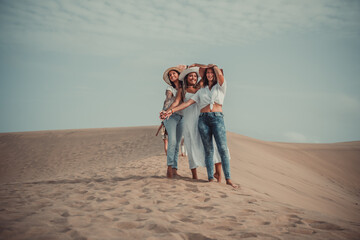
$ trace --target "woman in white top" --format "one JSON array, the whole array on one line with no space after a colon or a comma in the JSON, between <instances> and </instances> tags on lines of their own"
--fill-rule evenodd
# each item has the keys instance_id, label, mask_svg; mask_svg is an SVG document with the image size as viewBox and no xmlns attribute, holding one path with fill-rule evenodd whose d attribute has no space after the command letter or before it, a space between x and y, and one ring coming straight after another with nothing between
<instances>
[{"instance_id":1,"label":"woman in white top","mask_svg":"<svg viewBox=\"0 0 360 240\"><path fill-rule=\"evenodd\" d=\"M221 157L221 161L223 170L227 184L235 188L239 187L232 183L230 176L230 163L229 165L230 158L227 146L226 131L223 118L222 107L226 91L226 82L220 69L215 65L211 64L207 65L194 64L189 67L195 66L200 67L200 74L204 81L204 88L200 89L192 98L178 106L167 111L166 116L170 116L176 112L186 108L195 103L199 103L200 115L198 123L198 127L204 147L205 153L205 160L209 182L213 181L217 176L214 176L213 161L214 150L212 138L214 137Z\"/></svg>"},{"instance_id":2,"label":"woman in white top","mask_svg":"<svg viewBox=\"0 0 360 240\"><path fill-rule=\"evenodd\" d=\"M201 166L205 168L205 154L204 149L201 138L198 128L198 122L200 111L198 104L194 104L183 110L183 121L184 129L183 133L184 137L184 141L186 148L188 156L189 163L189 167L191 170L193 179L198 179L197 172L197 167ZM179 79L182 83L183 87L181 91L179 90L176 98L172 105L168 108L171 109L178 105L183 101L180 100L186 101L192 98L200 88L201 84L197 84L198 78L198 67L194 67L192 68L188 68L181 72ZM215 151L214 160L216 168L215 176L221 176L221 158L216 148Z\"/></svg>"},{"instance_id":3,"label":"woman in white top","mask_svg":"<svg viewBox=\"0 0 360 240\"><path fill-rule=\"evenodd\" d=\"M181 112L179 112L166 119L162 121L166 129L168 136L167 161L167 178L173 178L174 176L178 176L177 171L178 165L177 167L179 152L179 146L181 139L183 135L183 117ZM179 75L186 66L182 65L178 65L180 66L168 68L164 73L163 76L164 81L169 85L166 90L166 98L163 107L163 111L167 110L169 107L175 100L178 90L181 89L182 85L179 81Z\"/></svg>"}]
</instances>

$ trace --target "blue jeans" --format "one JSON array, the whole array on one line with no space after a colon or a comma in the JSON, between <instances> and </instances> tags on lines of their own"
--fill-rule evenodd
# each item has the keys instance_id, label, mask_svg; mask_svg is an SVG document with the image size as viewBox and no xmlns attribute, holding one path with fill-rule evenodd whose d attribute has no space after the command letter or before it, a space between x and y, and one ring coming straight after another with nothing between
<instances>
[{"instance_id":1,"label":"blue jeans","mask_svg":"<svg viewBox=\"0 0 360 240\"><path fill-rule=\"evenodd\" d=\"M214 136L221 159L222 166L225 177L225 179L230 179L230 161L228 149L227 145L226 132L223 116L222 112L207 112L205 113L200 113L198 124L198 127L202 141L204 146L205 154L205 160L207 171L209 181L210 180L214 179L214 168L213 157L214 153L213 140L212 136Z\"/></svg>"},{"instance_id":2,"label":"blue jeans","mask_svg":"<svg viewBox=\"0 0 360 240\"><path fill-rule=\"evenodd\" d=\"M177 169L178 167L178 163L179 147L183 133L183 117L180 115L175 113L169 117L170 118L163 121L165 127L168 134L168 139L167 160L167 165L172 167L173 168Z\"/></svg>"}]
</instances>

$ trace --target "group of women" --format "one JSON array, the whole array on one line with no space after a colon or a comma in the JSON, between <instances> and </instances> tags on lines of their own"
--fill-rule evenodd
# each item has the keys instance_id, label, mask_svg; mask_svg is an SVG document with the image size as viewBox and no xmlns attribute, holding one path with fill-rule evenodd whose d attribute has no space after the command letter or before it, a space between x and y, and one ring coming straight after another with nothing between
<instances>
[{"instance_id":1,"label":"group of women","mask_svg":"<svg viewBox=\"0 0 360 240\"><path fill-rule=\"evenodd\" d=\"M239 187L232 183L230 177L230 154L227 146L226 133L222 110L227 85L222 70L217 65L211 64L206 65L202 64L193 64L189 66L181 65L169 68L164 73L163 78L168 85L166 92L166 98L160 116L166 129L168 136L167 161L167 177L171 178L179 176L177 172L178 166L179 145L183 135L193 179L198 179L196 168L202 166L206 166L208 179L211 183L215 177L219 183L221 180L221 167L224 173L227 184L233 187Z\"/></svg>"}]
</instances>

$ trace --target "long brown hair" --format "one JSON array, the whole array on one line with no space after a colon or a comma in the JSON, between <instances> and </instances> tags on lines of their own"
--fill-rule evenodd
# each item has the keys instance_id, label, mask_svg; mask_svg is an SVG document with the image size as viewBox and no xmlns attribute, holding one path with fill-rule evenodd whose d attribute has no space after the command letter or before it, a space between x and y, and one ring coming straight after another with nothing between
<instances>
[{"instance_id":1,"label":"long brown hair","mask_svg":"<svg viewBox=\"0 0 360 240\"><path fill-rule=\"evenodd\" d=\"M188 87L188 82L187 84L189 74L192 73L194 72L191 72L189 73L184 77L184 81L181 82L183 82L182 89L183 89L182 94L182 98L185 99L185 95L187 87ZM199 74L196 72L193 73L196 73L197 77L197 81L199 78ZM193 86L196 88L198 88L197 83Z\"/></svg>"},{"instance_id":2,"label":"long brown hair","mask_svg":"<svg viewBox=\"0 0 360 240\"><path fill-rule=\"evenodd\" d=\"M172 71L173 71L177 72L180 77L180 72L176 70L172 69L174 70L172 70L168 72L168 76L171 86L176 89L176 86L170 79L169 73ZM182 85L182 81L179 81L179 86L181 89Z\"/></svg>"},{"instance_id":3,"label":"long brown hair","mask_svg":"<svg viewBox=\"0 0 360 240\"><path fill-rule=\"evenodd\" d=\"M207 78L206 74L208 70L209 69L211 68L206 68L204 74L203 81L204 79L204 87L209 85L209 80ZM218 80L217 82L217 77L215 73L215 70L212 68L214 75L214 77L217 85Z\"/></svg>"}]
</instances>

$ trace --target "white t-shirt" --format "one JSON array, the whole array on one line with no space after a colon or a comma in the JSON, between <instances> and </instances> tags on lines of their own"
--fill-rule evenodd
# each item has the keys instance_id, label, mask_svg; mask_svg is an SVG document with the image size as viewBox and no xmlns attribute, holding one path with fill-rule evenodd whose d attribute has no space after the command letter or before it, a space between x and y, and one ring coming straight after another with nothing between
<instances>
[{"instance_id":1,"label":"white t-shirt","mask_svg":"<svg viewBox=\"0 0 360 240\"><path fill-rule=\"evenodd\" d=\"M214 103L218 104L223 105L224 100L226 92L226 83L225 78L221 87L218 82L215 86L213 86L211 90L210 91L209 86L204 87L197 91L197 93L190 99L192 99L199 104L200 109L202 109L208 105L210 104L210 108L212 111Z\"/></svg>"},{"instance_id":2,"label":"white t-shirt","mask_svg":"<svg viewBox=\"0 0 360 240\"><path fill-rule=\"evenodd\" d=\"M177 91L174 87L170 86L169 85L166 89L167 92L168 90L172 92L173 96L176 97Z\"/></svg>"}]
</instances>

